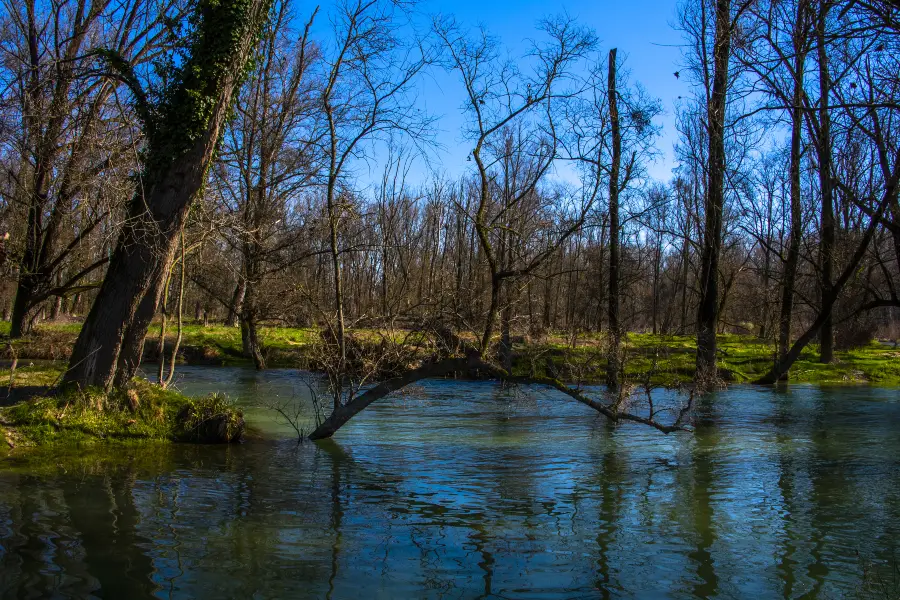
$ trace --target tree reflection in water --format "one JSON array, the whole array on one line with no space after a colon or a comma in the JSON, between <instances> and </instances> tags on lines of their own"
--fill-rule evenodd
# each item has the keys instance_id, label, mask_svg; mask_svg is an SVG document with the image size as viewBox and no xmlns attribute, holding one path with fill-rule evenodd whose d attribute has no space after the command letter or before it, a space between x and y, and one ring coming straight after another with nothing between
<instances>
[{"instance_id":1,"label":"tree reflection in water","mask_svg":"<svg viewBox=\"0 0 900 600\"><path fill-rule=\"evenodd\" d=\"M700 407L695 435L663 436L635 427L605 425L577 406L546 394L521 398L497 397L494 386L470 382L435 382L422 387L428 403L407 399L374 407L332 442L298 446L290 439L252 442L238 447L124 447L33 464L9 463L0 474L0 597L312 597L591 597L646 596L698 597L771 596L821 598L855 594L860 585L860 558L884 562L900 529L899 402L879 390L796 388L784 391L732 387Z\"/></svg>"}]
</instances>

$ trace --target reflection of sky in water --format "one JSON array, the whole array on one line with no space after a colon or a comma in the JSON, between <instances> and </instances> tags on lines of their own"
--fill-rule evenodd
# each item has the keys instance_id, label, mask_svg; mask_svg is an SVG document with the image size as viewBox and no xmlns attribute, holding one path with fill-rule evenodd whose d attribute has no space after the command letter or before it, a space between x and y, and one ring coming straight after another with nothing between
<instances>
[{"instance_id":1,"label":"reflection of sky in water","mask_svg":"<svg viewBox=\"0 0 900 600\"><path fill-rule=\"evenodd\" d=\"M856 594L862 569L857 549L866 561L887 559L900 529L900 406L892 389L795 387L785 392L735 386L702 406L696 435L665 435L633 424L611 428L589 410L552 392L507 393L488 382L435 381L401 397L372 406L338 434L336 441L296 446L286 429L261 409L247 409L251 419L281 440L224 447L175 446L151 451L119 449L106 465L75 463L53 476L0 475L0 596L101 593L118 597L359 597L370 598L573 597L838 597ZM178 388L193 395L221 389L249 408L262 395L307 399L308 393L295 372L182 367Z\"/></svg>"}]
</instances>

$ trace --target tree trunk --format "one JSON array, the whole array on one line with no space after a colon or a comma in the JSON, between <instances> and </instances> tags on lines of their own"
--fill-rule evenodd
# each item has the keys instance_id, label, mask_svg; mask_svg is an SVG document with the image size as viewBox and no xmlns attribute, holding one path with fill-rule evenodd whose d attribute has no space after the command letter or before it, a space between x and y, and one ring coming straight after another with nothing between
<instances>
[{"instance_id":1,"label":"tree trunk","mask_svg":"<svg viewBox=\"0 0 900 600\"><path fill-rule=\"evenodd\" d=\"M246 278L242 272L236 285L230 306L226 325L232 327L237 327L239 323L246 291Z\"/></svg>"},{"instance_id":2,"label":"tree trunk","mask_svg":"<svg viewBox=\"0 0 900 600\"><path fill-rule=\"evenodd\" d=\"M223 125L229 114L232 94L237 89L269 7L269 0L252 0L246 4L231 0L218 3L201 2L197 9L200 18L186 63L180 70L183 78L162 106L162 115L152 121L144 167L147 184L145 195L135 197L97 297L75 343L65 381L85 386L98 386L107 390L130 380L139 364L145 336L159 300L165 271L172 259L190 204L202 187Z\"/></svg>"},{"instance_id":3,"label":"tree trunk","mask_svg":"<svg viewBox=\"0 0 900 600\"><path fill-rule=\"evenodd\" d=\"M835 234L833 192L829 103L830 87L830 76L828 67L825 35L828 2L821 0L819 9L817 35L820 98L819 103L819 137L817 147L819 163L819 177L821 192L821 239L820 244L821 278L820 297L823 303L830 296L833 276ZM819 332L820 348L820 363L830 363L833 359L833 318L829 309Z\"/></svg>"},{"instance_id":4,"label":"tree trunk","mask_svg":"<svg viewBox=\"0 0 900 600\"><path fill-rule=\"evenodd\" d=\"M712 87L708 108L708 178L705 207L705 224L701 257L700 290L697 329L697 355L695 379L699 382L708 383L716 380L716 336L718 320L718 268L722 238L722 225L724 200L725 155L724 134L732 24L730 0L716 0L715 35L713 55L714 69Z\"/></svg>"},{"instance_id":5,"label":"tree trunk","mask_svg":"<svg viewBox=\"0 0 900 600\"><path fill-rule=\"evenodd\" d=\"M662 234L657 232L657 241L655 250L652 298L652 331L654 335L658 334L659 291L661 274L662 248Z\"/></svg>"},{"instance_id":6,"label":"tree trunk","mask_svg":"<svg viewBox=\"0 0 900 600\"><path fill-rule=\"evenodd\" d=\"M56 321L58 318L61 311L63 298L60 296L56 296L49 317L51 321Z\"/></svg>"},{"instance_id":7,"label":"tree trunk","mask_svg":"<svg viewBox=\"0 0 900 600\"><path fill-rule=\"evenodd\" d=\"M787 354L790 345L792 322L794 290L799 259L802 227L801 171L803 114L802 107L804 92L803 86L805 67L804 11L805 1L799 1L794 36L794 45L795 58L794 69L795 76L791 114L791 138L789 171L790 183L790 235L787 255L785 260L779 326L778 359L783 360ZM783 375L787 378L787 372Z\"/></svg>"},{"instance_id":8,"label":"tree trunk","mask_svg":"<svg viewBox=\"0 0 900 600\"><path fill-rule=\"evenodd\" d=\"M261 350L258 332L258 324L255 316L249 310L242 315L241 322L242 347L244 356L252 359L257 370L264 370L266 366Z\"/></svg>"},{"instance_id":9,"label":"tree trunk","mask_svg":"<svg viewBox=\"0 0 900 600\"><path fill-rule=\"evenodd\" d=\"M356 397L348 404L337 406L331 415L314 430L310 436L312 440L329 438L354 416L376 401L386 396L390 393L422 379L440 377L456 372L465 372L482 363L479 355L472 355L467 358L448 359L438 362L425 365L419 368L407 372L401 376L383 381Z\"/></svg>"},{"instance_id":10,"label":"tree trunk","mask_svg":"<svg viewBox=\"0 0 900 600\"><path fill-rule=\"evenodd\" d=\"M501 312L500 318L501 326L501 335L499 351L500 364L504 370L511 373L513 364L513 357L511 335L512 308L510 299L508 298Z\"/></svg>"},{"instance_id":11,"label":"tree trunk","mask_svg":"<svg viewBox=\"0 0 900 600\"><path fill-rule=\"evenodd\" d=\"M10 321L10 338L18 338L24 335L28 332L28 322L27 318L32 295L32 291L28 282L20 279L14 301Z\"/></svg>"},{"instance_id":12,"label":"tree trunk","mask_svg":"<svg viewBox=\"0 0 900 600\"><path fill-rule=\"evenodd\" d=\"M690 229L686 229L685 234L685 238L682 243L681 256L681 298L679 334L686 335L688 330L687 325L688 312L687 297L688 286L689 264L689 246L687 234Z\"/></svg>"},{"instance_id":13,"label":"tree trunk","mask_svg":"<svg viewBox=\"0 0 900 600\"><path fill-rule=\"evenodd\" d=\"M612 150L609 187L610 245L608 283L609 296L608 301L609 336L608 362L606 377L609 390L616 393L620 388L621 356L621 343L622 333L619 318L620 301L619 292L619 177L621 161L621 137L619 121L616 82L616 48L609 51L608 64L608 97L612 135Z\"/></svg>"}]
</instances>

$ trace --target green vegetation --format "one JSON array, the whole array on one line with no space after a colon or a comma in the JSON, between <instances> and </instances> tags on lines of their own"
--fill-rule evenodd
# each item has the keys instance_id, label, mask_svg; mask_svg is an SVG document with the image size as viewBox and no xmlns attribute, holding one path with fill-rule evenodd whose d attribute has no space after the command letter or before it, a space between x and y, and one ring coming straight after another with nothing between
<instances>
[{"instance_id":1,"label":"green vegetation","mask_svg":"<svg viewBox=\"0 0 900 600\"><path fill-rule=\"evenodd\" d=\"M549 367L560 378L573 381L600 382L605 380L606 354L606 337L602 334L582 334L575 343L559 335L551 335L542 340L521 341L515 345L514 373L518 375L532 374L547 376ZM834 361L829 364L818 363L818 348L812 345L805 350L790 372L790 381L799 383L900 385L900 349L877 341L861 348L836 352ZM690 380L694 374L696 341L693 336L659 335L632 333L625 338L626 374L630 380L640 380L649 374L654 382L667 384ZM62 370L45 366L29 367L24 361L40 359L59 360L67 358L81 325L75 323L39 325L33 334L12 343L19 365L15 375L15 385L53 385L58 379ZM251 360L242 356L240 328L221 325L186 324L178 360L190 364L251 365ZM722 335L718 338L720 375L728 382L747 383L764 374L771 365L774 349L773 344L748 335ZM260 335L267 364L272 367L309 368L312 345L319 337L318 330L308 328L260 327ZM159 326L154 324L148 336L145 359L155 361ZM379 338L374 330L355 331L358 339L371 339L375 344ZM175 334L170 328L166 346L171 348ZM9 323L0 323L0 334L8 333ZM5 377L0 371L0 385L7 385L8 371ZM4 351L5 358L13 358L7 345Z\"/></svg>"},{"instance_id":2,"label":"green vegetation","mask_svg":"<svg viewBox=\"0 0 900 600\"><path fill-rule=\"evenodd\" d=\"M790 381L795 383L900 385L900 349L874 341L865 347L836 352L834 361L828 365L819 362L818 347L810 345L790 370ZM695 366L696 338L688 336L672 336L645 334L629 334L625 340L626 352L625 370L628 379L641 380L649 375L654 383L670 384L689 381L693 377ZM532 370L538 374L546 374L549 362L562 378L598 382L605 379L605 338L596 335L579 338L573 348L571 341L552 337L543 343L522 346L515 370L517 374L525 374ZM721 377L727 382L748 383L763 375L772 365L774 346L753 336L719 335L718 340L718 365Z\"/></svg>"},{"instance_id":3,"label":"green vegetation","mask_svg":"<svg viewBox=\"0 0 900 600\"><path fill-rule=\"evenodd\" d=\"M32 387L47 388L55 387L60 382L64 367L61 363L51 364L36 364L21 361L11 377L9 368L0 370L0 387L11 389L34 388Z\"/></svg>"},{"instance_id":4,"label":"green vegetation","mask_svg":"<svg viewBox=\"0 0 900 600\"><path fill-rule=\"evenodd\" d=\"M209 442L231 442L241 439L244 427L243 415L224 396L215 394L201 398L191 398L172 391L168 391L136 378L126 390L107 394L95 389L80 390L75 388L57 391L49 387L42 388L37 394L13 405L0 408L0 440L6 448L58 445L77 446L105 441L129 442L139 440ZM29 367L16 372L17 386L52 380L60 374L57 368ZM0 378L9 378L9 370L0 372Z\"/></svg>"},{"instance_id":5,"label":"green vegetation","mask_svg":"<svg viewBox=\"0 0 900 600\"><path fill-rule=\"evenodd\" d=\"M227 365L242 364L250 364L250 359L243 356L242 349L241 332L239 328L220 325L185 324L183 328L182 348L183 352L180 358L190 363ZM304 351L318 336L318 331L313 329L274 327L260 327L259 334L267 366L276 367L294 367L305 365L309 357ZM159 333L159 325L153 325L148 333L147 342L147 350L156 351ZM176 333L173 327L169 327L167 333L167 347L173 345Z\"/></svg>"},{"instance_id":6,"label":"green vegetation","mask_svg":"<svg viewBox=\"0 0 900 600\"><path fill-rule=\"evenodd\" d=\"M185 324L178 360L192 364L235 365L250 364L250 360L242 356L241 329L222 325ZM30 335L12 341L13 353L7 343L3 348L3 357L10 359L15 355L21 359L68 360L70 354L81 327L81 323L55 323L38 325ZM305 365L308 359L304 351L319 334L316 330L310 329L271 327L260 327L260 336L267 365L274 367L296 367ZM145 360L156 360L159 332L159 324L154 324L149 330L145 347ZM175 327L169 326L166 341L167 352L171 351L176 335ZM9 322L0 322L0 335L8 336L10 326Z\"/></svg>"}]
</instances>

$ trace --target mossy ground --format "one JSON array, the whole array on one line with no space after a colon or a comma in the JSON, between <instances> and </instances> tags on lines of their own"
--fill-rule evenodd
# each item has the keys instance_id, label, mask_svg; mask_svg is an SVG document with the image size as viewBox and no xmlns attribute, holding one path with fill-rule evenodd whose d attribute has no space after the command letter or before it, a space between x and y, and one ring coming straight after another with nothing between
<instances>
[{"instance_id":1,"label":"mossy ground","mask_svg":"<svg viewBox=\"0 0 900 600\"><path fill-rule=\"evenodd\" d=\"M220 325L189 323L183 326L179 360L195 364L232 365L249 364L249 360L242 355L241 333L239 328ZM81 327L81 323L44 323L36 326L32 334L12 342L13 353L5 343L1 350L5 358L11 359L14 354L20 358L50 360L67 360ZM318 335L318 330L310 329L263 326L259 333L267 365L271 367L297 367L305 364L308 357L304 351ZM148 332L145 348L145 358L154 359L158 345L159 325L154 323ZM174 344L177 331L171 324L167 329L166 344L168 352ZM9 322L0 322L0 337L9 335Z\"/></svg>"},{"instance_id":2,"label":"mossy ground","mask_svg":"<svg viewBox=\"0 0 900 600\"><path fill-rule=\"evenodd\" d=\"M900 349L880 342L874 342L862 348L836 352L834 361L828 364L819 363L818 346L809 345L790 371L790 381L795 383L900 385ZM626 376L633 380L641 380L649 375L653 383L668 384L691 381L695 364L696 341L693 337L633 333L625 336ZM533 369L537 374L546 374L548 360L564 378L600 381L605 380L606 357L605 337L594 335L577 338L574 347L569 340L551 337L540 343L521 345L520 358L513 371L523 375ZM727 381L735 383L752 382L767 372L772 365L775 349L772 343L747 335L719 335L718 342L720 375Z\"/></svg>"},{"instance_id":3,"label":"mossy ground","mask_svg":"<svg viewBox=\"0 0 900 600\"><path fill-rule=\"evenodd\" d=\"M900 385L900 348L874 341L866 347L837 352L834 361L828 365L818 362L818 348L814 345L808 346L790 371L790 381L799 383ZM605 380L605 334L581 334L574 341L561 335L550 335L541 340L526 341L515 344L514 373L547 375L548 365L565 379L600 382ZM696 345L693 336L657 335L631 332L626 338L626 375L632 379L641 379L649 374L656 383L688 382L693 374ZM251 363L241 353L240 328L192 323L184 326L179 360L187 363L223 365L246 365ZM38 325L33 335L13 342L14 352L20 358L16 377L33 377L35 385L48 385L52 373L41 367L31 373L23 366L28 359L66 359L80 328L78 323L46 324ZM733 382L749 382L764 374L771 365L774 354L774 344L748 335L720 335L719 340L719 365L724 379ZM310 350L319 333L316 329L261 327L260 335L268 367L307 367L310 360ZM148 334L147 350L155 351L159 328L154 324ZM378 333L369 329L354 332L362 338L378 339ZM0 336L8 332L9 323L0 323ZM167 338L170 345L174 342L175 332L170 328ZM0 386L7 384L0 373ZM11 359L12 355L7 345L6 356Z\"/></svg>"},{"instance_id":4,"label":"mossy ground","mask_svg":"<svg viewBox=\"0 0 900 600\"><path fill-rule=\"evenodd\" d=\"M209 419L220 419L230 437L238 436L243 426L242 414L222 395L194 398L166 390L137 378L126 390L108 394L96 389L74 389L58 390L48 387L41 388L39 393L9 406L0 407L0 444L4 452L21 447L54 446L80 446L112 441L125 443L137 441L198 441L198 432ZM59 367L35 367L17 369L14 389L20 386L34 389L29 383L58 379ZM8 381L9 369L0 372L0 380Z\"/></svg>"}]
</instances>

